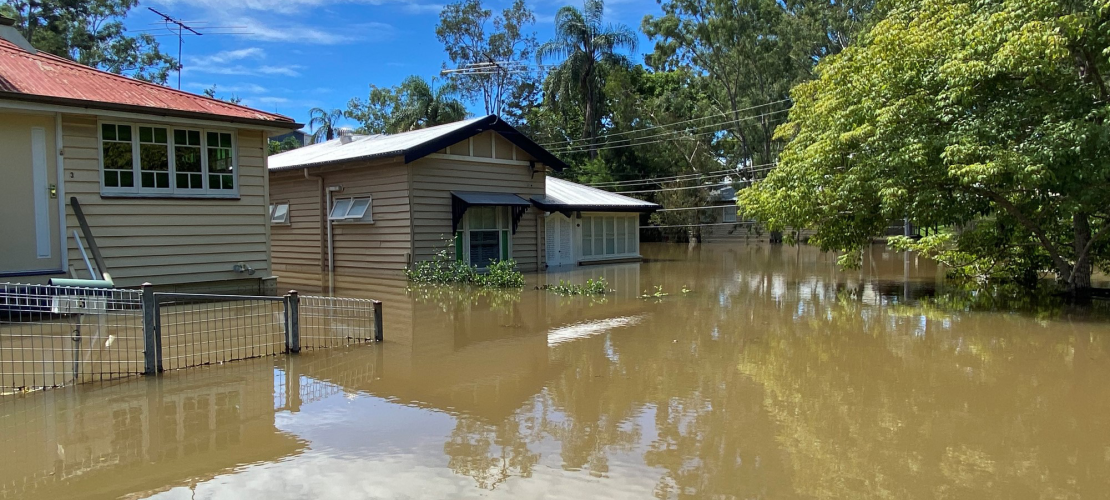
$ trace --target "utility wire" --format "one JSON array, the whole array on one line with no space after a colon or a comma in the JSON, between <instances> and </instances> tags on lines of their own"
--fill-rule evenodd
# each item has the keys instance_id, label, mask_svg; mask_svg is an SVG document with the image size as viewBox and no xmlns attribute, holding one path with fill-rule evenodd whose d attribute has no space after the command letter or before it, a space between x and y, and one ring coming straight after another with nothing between
<instances>
[{"instance_id":1,"label":"utility wire","mask_svg":"<svg viewBox=\"0 0 1110 500\"><path fill-rule=\"evenodd\" d=\"M692 224L662 225L654 226L656 225L651 225L639 226L640 229L666 228L685 227L703 227L710 226L733 225L751 225L757 223L753 221L743 221L745 222L725 223L714 223Z\"/></svg>"},{"instance_id":2,"label":"utility wire","mask_svg":"<svg viewBox=\"0 0 1110 500\"><path fill-rule=\"evenodd\" d=\"M728 169L711 172L652 178L647 178L640 180L615 181L591 184L586 185L601 189L648 184L652 184L660 182L686 182L695 178L701 177L710 178L723 177L735 175L739 176L746 173L756 172L769 169L762 169L759 167L774 167L777 163L767 163L732 169Z\"/></svg>"},{"instance_id":3,"label":"utility wire","mask_svg":"<svg viewBox=\"0 0 1110 500\"><path fill-rule=\"evenodd\" d=\"M668 208L666 208L657 210L657 212L682 211L691 210L714 209L717 209L729 207L735 205L724 204L720 205L707 206L695 207Z\"/></svg>"},{"instance_id":4,"label":"utility wire","mask_svg":"<svg viewBox=\"0 0 1110 500\"><path fill-rule=\"evenodd\" d=\"M698 126L685 130L672 130L658 134L624 139L592 145L572 146L561 148L547 148L554 153L570 153L591 151L648 144L677 138L690 137L725 132L718 127L744 121L762 118L790 111L785 109L728 120L713 124ZM636 142L654 138L664 137L664 139L651 142ZM713 128L714 130L699 132L691 132L702 128Z\"/></svg>"},{"instance_id":5,"label":"utility wire","mask_svg":"<svg viewBox=\"0 0 1110 500\"><path fill-rule=\"evenodd\" d=\"M604 190L607 191L623 195L634 194L640 194L660 192L675 191L708 188L717 187L714 185L697 185L695 186L689 186L640 190L626 191L618 191ZM772 164L771 166L763 169L753 170L746 170L740 173L755 173L772 170L776 167Z\"/></svg>"},{"instance_id":6,"label":"utility wire","mask_svg":"<svg viewBox=\"0 0 1110 500\"><path fill-rule=\"evenodd\" d=\"M780 103L788 102L790 99L783 99L732 111L728 111L702 117L664 124L652 126L630 131L620 132L615 132L594 138L594 140L633 134L660 128L672 127L678 125L724 116L735 113L740 113L750 111ZM588 139L571 139L564 141L556 141L539 144L541 146L546 147L581 142L589 140Z\"/></svg>"}]
</instances>

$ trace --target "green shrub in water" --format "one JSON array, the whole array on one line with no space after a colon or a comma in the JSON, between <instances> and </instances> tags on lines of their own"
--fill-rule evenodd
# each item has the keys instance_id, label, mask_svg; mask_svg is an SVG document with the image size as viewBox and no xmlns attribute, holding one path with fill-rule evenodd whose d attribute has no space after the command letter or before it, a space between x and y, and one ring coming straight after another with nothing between
<instances>
[{"instance_id":1,"label":"green shrub in water","mask_svg":"<svg viewBox=\"0 0 1110 500\"><path fill-rule=\"evenodd\" d=\"M525 280L522 273L517 270L515 260L492 261L485 273L480 272L476 267L449 257L448 248L436 253L431 260L418 262L405 271L406 276L411 282L426 284L467 284L491 288L520 288L524 286Z\"/></svg>"},{"instance_id":2,"label":"green shrub in water","mask_svg":"<svg viewBox=\"0 0 1110 500\"><path fill-rule=\"evenodd\" d=\"M585 285L575 284L561 280L556 284L546 284L536 288L546 290L561 295L603 295L612 291L609 289L607 280L603 277L599 277L595 280L591 279L587 281Z\"/></svg>"}]
</instances>

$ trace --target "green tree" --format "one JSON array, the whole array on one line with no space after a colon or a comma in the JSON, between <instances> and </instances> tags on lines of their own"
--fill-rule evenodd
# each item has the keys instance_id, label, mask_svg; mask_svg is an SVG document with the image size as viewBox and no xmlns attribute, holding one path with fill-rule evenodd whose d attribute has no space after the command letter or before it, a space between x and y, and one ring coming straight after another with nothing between
<instances>
[{"instance_id":1,"label":"green tree","mask_svg":"<svg viewBox=\"0 0 1110 500\"><path fill-rule=\"evenodd\" d=\"M453 84L447 83L435 87L435 78L430 82L419 76L413 75L402 82L398 92L398 102L391 119L391 128L393 132L401 132L449 123L464 119L467 114L465 105L455 97L457 91Z\"/></svg>"},{"instance_id":2,"label":"green tree","mask_svg":"<svg viewBox=\"0 0 1110 500\"><path fill-rule=\"evenodd\" d=\"M0 13L14 18L20 33L37 49L103 70L161 84L166 82L169 72L178 68L178 61L161 51L158 43L152 35L128 36L122 22L129 11L138 5L138 0L4 0L0 5Z\"/></svg>"},{"instance_id":3,"label":"green tree","mask_svg":"<svg viewBox=\"0 0 1110 500\"><path fill-rule=\"evenodd\" d=\"M507 107L519 102L514 96L521 93L520 86L534 86L535 74L528 67L536 48L535 34L523 31L535 23L535 15L522 0L516 0L498 16L494 17L492 11L484 8L480 0L463 0L446 6L440 14L440 22L436 28L436 36L442 42L450 60L457 67L472 67L470 71L452 73L450 78L464 97L483 106L486 114L504 115ZM487 35L492 20L492 30Z\"/></svg>"},{"instance_id":4,"label":"green tree","mask_svg":"<svg viewBox=\"0 0 1110 500\"><path fill-rule=\"evenodd\" d=\"M269 155L277 154L301 147L300 142L294 137L290 136L281 141L270 140L268 141Z\"/></svg>"},{"instance_id":5,"label":"green tree","mask_svg":"<svg viewBox=\"0 0 1110 500\"><path fill-rule=\"evenodd\" d=\"M581 138L592 147L601 127L604 75L608 66L631 66L629 59L618 51L624 48L634 52L638 41L635 32L623 25L603 24L604 0L585 0L582 11L570 5L560 8L555 17L555 38L541 45L537 51L537 59L541 64L545 61L561 60L551 71L544 89L546 101L556 100L568 104L580 105L583 109L583 118ZM596 152L591 148L590 157L596 156Z\"/></svg>"},{"instance_id":6,"label":"green tree","mask_svg":"<svg viewBox=\"0 0 1110 500\"><path fill-rule=\"evenodd\" d=\"M357 97L350 100L344 113L345 116L360 123L359 132L369 134L381 134L393 132L392 127L393 115L400 103L400 87L385 88L370 84L367 101Z\"/></svg>"},{"instance_id":7,"label":"green tree","mask_svg":"<svg viewBox=\"0 0 1110 500\"><path fill-rule=\"evenodd\" d=\"M812 227L818 232L811 240L824 248L852 252L842 261L847 262L891 221L907 217L920 225L952 228L914 243L900 243L988 277L1013 278L1051 271L1062 286L1073 292L1090 286L1092 265L1106 264L1110 251L1105 240L1110 223L1110 142L1105 121L1110 109L1106 78L1110 45L1109 5L1017 0L977 2L966 0L927 0L899 5L855 44L818 66L819 79L799 85L792 93L796 104L779 136L790 139L776 171L741 195L741 206L771 228Z\"/></svg>"},{"instance_id":8,"label":"green tree","mask_svg":"<svg viewBox=\"0 0 1110 500\"><path fill-rule=\"evenodd\" d=\"M315 107L309 110L310 118L308 125L313 131L312 135L314 142L323 142L331 140L338 136L340 126L339 122L344 118L344 114L342 110L334 109L330 111L319 107Z\"/></svg>"},{"instance_id":9,"label":"green tree","mask_svg":"<svg viewBox=\"0 0 1110 500\"><path fill-rule=\"evenodd\" d=\"M812 77L812 69L818 60L843 49L864 24L864 19L873 7L873 0L850 0L846 2L751 0L669 0L662 2L663 16L646 16L641 27L655 43L655 50L646 59L655 70L684 69L700 76L694 82L710 105L689 118L705 118L690 124L707 133L721 131L714 143L729 166L763 166L776 161L781 144L772 139L775 129L784 119L790 87ZM755 167L748 173L749 177L760 177L765 170Z\"/></svg>"}]
</instances>

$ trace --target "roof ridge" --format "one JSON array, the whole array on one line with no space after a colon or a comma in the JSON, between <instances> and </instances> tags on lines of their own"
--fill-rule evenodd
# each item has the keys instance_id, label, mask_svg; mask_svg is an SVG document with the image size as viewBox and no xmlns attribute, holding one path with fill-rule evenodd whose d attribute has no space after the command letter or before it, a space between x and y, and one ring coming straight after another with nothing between
<instances>
[{"instance_id":1,"label":"roof ridge","mask_svg":"<svg viewBox=\"0 0 1110 500\"><path fill-rule=\"evenodd\" d=\"M0 39L0 48L14 55L37 63L36 57L42 57L53 63L65 66L71 69L89 74L105 76L121 82L140 87L154 88L160 91L167 91L176 95L192 98L199 98L218 105L270 116L284 121L295 122L292 118L286 116L257 109L202 95L184 91L167 86L145 81L95 68L39 49L35 54L29 53L8 40Z\"/></svg>"}]
</instances>

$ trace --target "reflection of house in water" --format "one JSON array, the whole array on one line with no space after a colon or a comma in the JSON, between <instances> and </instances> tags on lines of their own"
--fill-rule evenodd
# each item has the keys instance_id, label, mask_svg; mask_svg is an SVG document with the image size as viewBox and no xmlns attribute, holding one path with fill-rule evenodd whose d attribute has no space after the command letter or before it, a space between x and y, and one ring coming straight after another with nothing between
<instances>
[{"instance_id":1,"label":"reflection of house in water","mask_svg":"<svg viewBox=\"0 0 1110 500\"><path fill-rule=\"evenodd\" d=\"M0 460L3 480L0 484L0 498L45 498L145 496L179 486L191 486L247 463L275 460L302 452L305 443L276 429L275 414L285 402L284 387L275 383L273 359L262 359L209 368L174 373L163 380L142 379L96 389L81 388L70 391L50 391L4 402L0 431L6 452Z\"/></svg>"}]
</instances>

